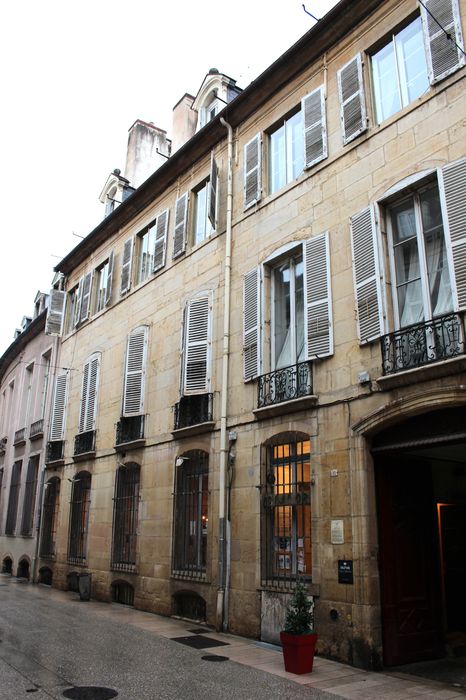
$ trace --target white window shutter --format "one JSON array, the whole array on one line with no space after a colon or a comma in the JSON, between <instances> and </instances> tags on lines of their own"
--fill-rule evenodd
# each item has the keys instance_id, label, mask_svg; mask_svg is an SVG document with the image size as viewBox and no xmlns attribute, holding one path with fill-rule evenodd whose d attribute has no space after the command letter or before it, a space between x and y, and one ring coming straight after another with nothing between
<instances>
[{"instance_id":1,"label":"white window shutter","mask_svg":"<svg viewBox=\"0 0 466 700\"><path fill-rule=\"evenodd\" d=\"M218 170L216 162L214 156L213 151L211 157L211 162L209 186L209 194L208 213L208 217L213 229L216 230L217 204L217 196L218 174Z\"/></svg>"},{"instance_id":2,"label":"white window shutter","mask_svg":"<svg viewBox=\"0 0 466 700\"><path fill-rule=\"evenodd\" d=\"M244 209L248 208L260 200L261 196L261 134L259 133L245 145L244 150Z\"/></svg>"},{"instance_id":3,"label":"white window shutter","mask_svg":"<svg viewBox=\"0 0 466 700\"><path fill-rule=\"evenodd\" d=\"M108 271L106 287L105 292L105 299L104 301L106 307L110 304L112 295L113 276L114 262L114 251L112 250L109 256L108 265Z\"/></svg>"},{"instance_id":4,"label":"white window shutter","mask_svg":"<svg viewBox=\"0 0 466 700\"><path fill-rule=\"evenodd\" d=\"M260 375L260 349L261 339L260 335L261 305L260 301L261 289L261 283L260 268L257 268L244 275L243 298L243 362L244 380L248 381Z\"/></svg>"},{"instance_id":5,"label":"white window shutter","mask_svg":"<svg viewBox=\"0 0 466 700\"><path fill-rule=\"evenodd\" d=\"M187 213L188 209L188 194L187 192L176 199L175 210L174 241L173 259L184 253L186 247Z\"/></svg>"},{"instance_id":6,"label":"white window shutter","mask_svg":"<svg viewBox=\"0 0 466 700\"><path fill-rule=\"evenodd\" d=\"M465 57L455 44L464 48L461 27L459 8L457 0L424 0L427 10L421 5L421 13L430 84L433 84L452 73L465 63ZM437 18L438 24L433 18ZM450 34L450 40L446 33ZM439 25L443 26L444 32Z\"/></svg>"},{"instance_id":7,"label":"white window shutter","mask_svg":"<svg viewBox=\"0 0 466 700\"><path fill-rule=\"evenodd\" d=\"M134 415L142 415L144 406L144 395L145 373L147 353L148 326L142 326L133 330L128 337L127 346L125 370L123 404L123 416Z\"/></svg>"},{"instance_id":8,"label":"white window shutter","mask_svg":"<svg viewBox=\"0 0 466 700\"><path fill-rule=\"evenodd\" d=\"M62 335L63 323L65 314L66 296L66 292L60 290L52 289L50 293L46 319L45 332L48 335L55 335L60 336Z\"/></svg>"},{"instance_id":9,"label":"white window shutter","mask_svg":"<svg viewBox=\"0 0 466 700\"><path fill-rule=\"evenodd\" d=\"M65 415L66 410L67 390L68 378L67 373L63 373L56 376L51 422L50 431L50 441L60 441L64 439Z\"/></svg>"},{"instance_id":10,"label":"white window shutter","mask_svg":"<svg viewBox=\"0 0 466 700\"><path fill-rule=\"evenodd\" d=\"M209 391L210 383L210 355L211 319L211 296L207 295L194 298L188 302L185 318L186 324L184 335L185 342L184 355L184 384L183 391L184 395L205 393Z\"/></svg>"},{"instance_id":11,"label":"white window shutter","mask_svg":"<svg viewBox=\"0 0 466 700\"><path fill-rule=\"evenodd\" d=\"M80 300L79 323L89 318L90 308L90 303L92 287L92 272L88 272L82 279L82 282Z\"/></svg>"},{"instance_id":12,"label":"white window shutter","mask_svg":"<svg viewBox=\"0 0 466 700\"><path fill-rule=\"evenodd\" d=\"M327 139L325 105L324 86L321 86L302 98L302 106L304 137L304 160L305 168L309 168L327 157Z\"/></svg>"},{"instance_id":13,"label":"white window shutter","mask_svg":"<svg viewBox=\"0 0 466 700\"><path fill-rule=\"evenodd\" d=\"M305 336L307 344L307 359L327 357L333 354L333 331L331 293L330 259L329 242L329 233L325 232L306 241L304 245L305 289Z\"/></svg>"},{"instance_id":14,"label":"white window shutter","mask_svg":"<svg viewBox=\"0 0 466 700\"><path fill-rule=\"evenodd\" d=\"M169 217L169 209L166 209L157 217L156 224L153 263L153 272L157 271L165 266L166 258L166 250L167 236Z\"/></svg>"},{"instance_id":15,"label":"white window shutter","mask_svg":"<svg viewBox=\"0 0 466 700\"><path fill-rule=\"evenodd\" d=\"M358 332L360 344L365 344L381 336L384 332L383 302L382 295L378 240L373 208L368 207L351 218L351 236L354 284L356 301Z\"/></svg>"},{"instance_id":16,"label":"white window shutter","mask_svg":"<svg viewBox=\"0 0 466 700\"><path fill-rule=\"evenodd\" d=\"M91 431L95 429L96 416L98 383L99 377L100 356L96 353L84 364L81 398L81 403L78 432L81 433Z\"/></svg>"},{"instance_id":17,"label":"white window shutter","mask_svg":"<svg viewBox=\"0 0 466 700\"><path fill-rule=\"evenodd\" d=\"M340 112L344 145L352 140L367 129L366 111L361 54L358 54L337 72L340 104Z\"/></svg>"},{"instance_id":18,"label":"white window shutter","mask_svg":"<svg viewBox=\"0 0 466 700\"><path fill-rule=\"evenodd\" d=\"M444 212L445 236L453 265L454 275L453 288L456 292L455 308L457 311L466 309L466 159L464 158L444 167L439 174L439 179L442 196L442 203Z\"/></svg>"},{"instance_id":19,"label":"white window shutter","mask_svg":"<svg viewBox=\"0 0 466 700\"><path fill-rule=\"evenodd\" d=\"M121 274L120 291L120 295L124 294L130 289L131 285L131 269L132 265L133 243L133 238L130 238L125 241L123 249L122 266Z\"/></svg>"}]
</instances>

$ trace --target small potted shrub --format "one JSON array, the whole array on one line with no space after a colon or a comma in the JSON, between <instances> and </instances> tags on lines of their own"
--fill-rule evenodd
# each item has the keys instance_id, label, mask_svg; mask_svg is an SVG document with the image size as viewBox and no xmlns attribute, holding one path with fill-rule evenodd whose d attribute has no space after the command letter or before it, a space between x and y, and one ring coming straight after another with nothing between
<instances>
[{"instance_id":1,"label":"small potted shrub","mask_svg":"<svg viewBox=\"0 0 466 700\"><path fill-rule=\"evenodd\" d=\"M313 629L314 618L313 613L313 604L309 598L304 583L298 580L292 596L288 604L285 622L285 629L280 634L284 659L285 670L292 673L299 674L310 673L312 670L316 644L318 636Z\"/></svg>"}]
</instances>

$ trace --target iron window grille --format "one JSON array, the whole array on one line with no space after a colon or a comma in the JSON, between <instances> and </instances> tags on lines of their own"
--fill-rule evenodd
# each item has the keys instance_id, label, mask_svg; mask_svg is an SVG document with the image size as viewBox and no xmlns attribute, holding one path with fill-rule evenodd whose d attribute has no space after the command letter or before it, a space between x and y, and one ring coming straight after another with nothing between
<instances>
[{"instance_id":1,"label":"iron window grille","mask_svg":"<svg viewBox=\"0 0 466 700\"><path fill-rule=\"evenodd\" d=\"M306 361L294 365L279 369L258 377L258 408L269 406L311 395L313 390L312 383L312 366L310 361Z\"/></svg>"},{"instance_id":2,"label":"iron window grille","mask_svg":"<svg viewBox=\"0 0 466 700\"><path fill-rule=\"evenodd\" d=\"M68 563L80 564L84 563L86 559L86 550L90 501L91 475L86 472L81 472L73 479L72 494L70 505L70 523L68 553Z\"/></svg>"},{"instance_id":3,"label":"iron window grille","mask_svg":"<svg viewBox=\"0 0 466 700\"><path fill-rule=\"evenodd\" d=\"M282 586L287 588L299 578L311 579L312 568L311 515L311 484L310 443L308 437L298 433L285 433L272 438L263 448L262 481L260 489L261 493L261 523L262 579L263 585Z\"/></svg>"},{"instance_id":4,"label":"iron window grille","mask_svg":"<svg viewBox=\"0 0 466 700\"><path fill-rule=\"evenodd\" d=\"M21 529L21 536L32 536L34 513L34 509L36 497L38 471L39 465L39 455L35 455L29 459L24 496Z\"/></svg>"},{"instance_id":5,"label":"iron window grille","mask_svg":"<svg viewBox=\"0 0 466 700\"><path fill-rule=\"evenodd\" d=\"M465 354L464 328L462 318L457 314L449 314L429 321L411 325L395 332L382 336L381 343L383 374L388 375L456 357Z\"/></svg>"},{"instance_id":6,"label":"iron window grille","mask_svg":"<svg viewBox=\"0 0 466 700\"><path fill-rule=\"evenodd\" d=\"M31 424L29 434L30 439L41 436L43 435L43 431L44 421L43 419L39 419Z\"/></svg>"},{"instance_id":7,"label":"iron window grille","mask_svg":"<svg viewBox=\"0 0 466 700\"><path fill-rule=\"evenodd\" d=\"M41 531L40 552L40 557L53 557L55 554L55 545L58 517L60 481L56 476L46 483L43 508Z\"/></svg>"},{"instance_id":8,"label":"iron window grille","mask_svg":"<svg viewBox=\"0 0 466 700\"><path fill-rule=\"evenodd\" d=\"M139 498L140 469L139 465L129 464L120 467L116 473L115 494L113 501L113 531L111 568L114 570L130 572L135 570L136 564L136 554Z\"/></svg>"},{"instance_id":9,"label":"iron window grille","mask_svg":"<svg viewBox=\"0 0 466 700\"><path fill-rule=\"evenodd\" d=\"M144 438L144 429L145 415L137 415L135 416L121 417L116 427L116 444L118 445L142 439Z\"/></svg>"},{"instance_id":10,"label":"iron window grille","mask_svg":"<svg viewBox=\"0 0 466 700\"><path fill-rule=\"evenodd\" d=\"M46 454L46 463L62 460L64 455L64 440L57 440L55 441L50 441L47 443Z\"/></svg>"},{"instance_id":11,"label":"iron window grille","mask_svg":"<svg viewBox=\"0 0 466 700\"><path fill-rule=\"evenodd\" d=\"M22 461L20 460L14 463L12 473L10 487L7 516L5 528L5 535L12 535L15 533L16 525L18 502L21 477Z\"/></svg>"},{"instance_id":12,"label":"iron window grille","mask_svg":"<svg viewBox=\"0 0 466 700\"><path fill-rule=\"evenodd\" d=\"M181 397L179 402L175 404L174 411L175 415L174 422L174 429L176 430L212 421L213 419L213 393L207 393L205 394L189 395Z\"/></svg>"},{"instance_id":13,"label":"iron window grille","mask_svg":"<svg viewBox=\"0 0 466 700\"><path fill-rule=\"evenodd\" d=\"M95 452L95 440L96 430L84 432L76 435L74 441L74 456L84 454L90 452Z\"/></svg>"},{"instance_id":14,"label":"iron window grille","mask_svg":"<svg viewBox=\"0 0 466 700\"><path fill-rule=\"evenodd\" d=\"M177 459L175 482L174 507L174 542L173 573L177 575L191 577L204 577L206 569L208 522L208 474L209 470L207 453L201 450L192 450Z\"/></svg>"}]
</instances>

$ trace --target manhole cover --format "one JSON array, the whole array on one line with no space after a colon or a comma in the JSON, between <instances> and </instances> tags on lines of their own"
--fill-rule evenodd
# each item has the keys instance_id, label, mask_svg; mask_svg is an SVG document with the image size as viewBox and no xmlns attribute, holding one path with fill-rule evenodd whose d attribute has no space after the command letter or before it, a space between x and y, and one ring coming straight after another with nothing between
<instances>
[{"instance_id":1,"label":"manhole cover","mask_svg":"<svg viewBox=\"0 0 466 700\"><path fill-rule=\"evenodd\" d=\"M80 687L75 687L67 689L63 693L63 697L73 700L109 700L118 696L118 692L110 688L90 686L82 686Z\"/></svg>"},{"instance_id":2,"label":"manhole cover","mask_svg":"<svg viewBox=\"0 0 466 700\"><path fill-rule=\"evenodd\" d=\"M212 662L221 662L229 660L229 658L224 656L211 654L210 655L206 655L201 657L202 660L204 660Z\"/></svg>"},{"instance_id":3,"label":"manhole cover","mask_svg":"<svg viewBox=\"0 0 466 700\"><path fill-rule=\"evenodd\" d=\"M229 645L227 643L198 634L191 636L184 636L171 639L173 640L199 650L208 648Z\"/></svg>"}]
</instances>

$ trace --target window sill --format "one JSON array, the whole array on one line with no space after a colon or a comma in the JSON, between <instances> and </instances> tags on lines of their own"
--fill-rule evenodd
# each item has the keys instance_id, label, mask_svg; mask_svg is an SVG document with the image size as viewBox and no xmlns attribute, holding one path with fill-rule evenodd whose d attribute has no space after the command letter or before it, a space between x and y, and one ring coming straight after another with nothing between
<instances>
[{"instance_id":1,"label":"window sill","mask_svg":"<svg viewBox=\"0 0 466 700\"><path fill-rule=\"evenodd\" d=\"M252 409L256 419L260 420L272 417L303 410L315 406L319 398L315 395L308 395L299 398L259 408Z\"/></svg>"},{"instance_id":2,"label":"window sill","mask_svg":"<svg viewBox=\"0 0 466 700\"><path fill-rule=\"evenodd\" d=\"M376 381L381 391L387 391L392 389L447 376L465 371L466 369L466 356L461 356L411 369L406 370L393 374L379 377Z\"/></svg>"},{"instance_id":3,"label":"window sill","mask_svg":"<svg viewBox=\"0 0 466 700\"><path fill-rule=\"evenodd\" d=\"M132 450L140 448L144 446L146 442L145 437L140 439L134 440L127 442L114 445L115 452L124 452L128 450Z\"/></svg>"},{"instance_id":4,"label":"window sill","mask_svg":"<svg viewBox=\"0 0 466 700\"><path fill-rule=\"evenodd\" d=\"M121 574L137 574L137 569L136 565L122 564L115 563L110 566L110 571Z\"/></svg>"},{"instance_id":5,"label":"window sill","mask_svg":"<svg viewBox=\"0 0 466 700\"><path fill-rule=\"evenodd\" d=\"M13 445L15 448L23 446L26 444L26 439L21 439L23 440L19 440L13 443Z\"/></svg>"},{"instance_id":6,"label":"window sill","mask_svg":"<svg viewBox=\"0 0 466 700\"><path fill-rule=\"evenodd\" d=\"M260 592L289 595L293 592L296 581L287 581L286 583L282 581L277 581L275 586L271 581L263 583L260 588L256 589ZM309 582L305 583L309 596L316 597L320 597L320 584Z\"/></svg>"},{"instance_id":7,"label":"window sill","mask_svg":"<svg viewBox=\"0 0 466 700\"><path fill-rule=\"evenodd\" d=\"M45 467L48 468L54 468L64 466L65 462L64 458L60 458L60 459L48 461L45 463Z\"/></svg>"},{"instance_id":8,"label":"window sill","mask_svg":"<svg viewBox=\"0 0 466 700\"><path fill-rule=\"evenodd\" d=\"M33 435L30 435L29 439L31 442L36 441L43 438L44 434L43 431L40 432Z\"/></svg>"},{"instance_id":9,"label":"window sill","mask_svg":"<svg viewBox=\"0 0 466 700\"><path fill-rule=\"evenodd\" d=\"M184 581L188 580L193 583L195 582L202 583L209 583L206 572L200 572L176 570L172 572L171 577L174 580Z\"/></svg>"},{"instance_id":10,"label":"window sill","mask_svg":"<svg viewBox=\"0 0 466 700\"><path fill-rule=\"evenodd\" d=\"M177 439L203 433L210 432L214 429L215 425L215 421L209 421L200 423L182 428L172 430L172 436Z\"/></svg>"},{"instance_id":11,"label":"window sill","mask_svg":"<svg viewBox=\"0 0 466 700\"><path fill-rule=\"evenodd\" d=\"M72 456L73 462L79 462L84 461L95 458L96 452L95 450L91 451L85 452L78 454Z\"/></svg>"}]
</instances>

